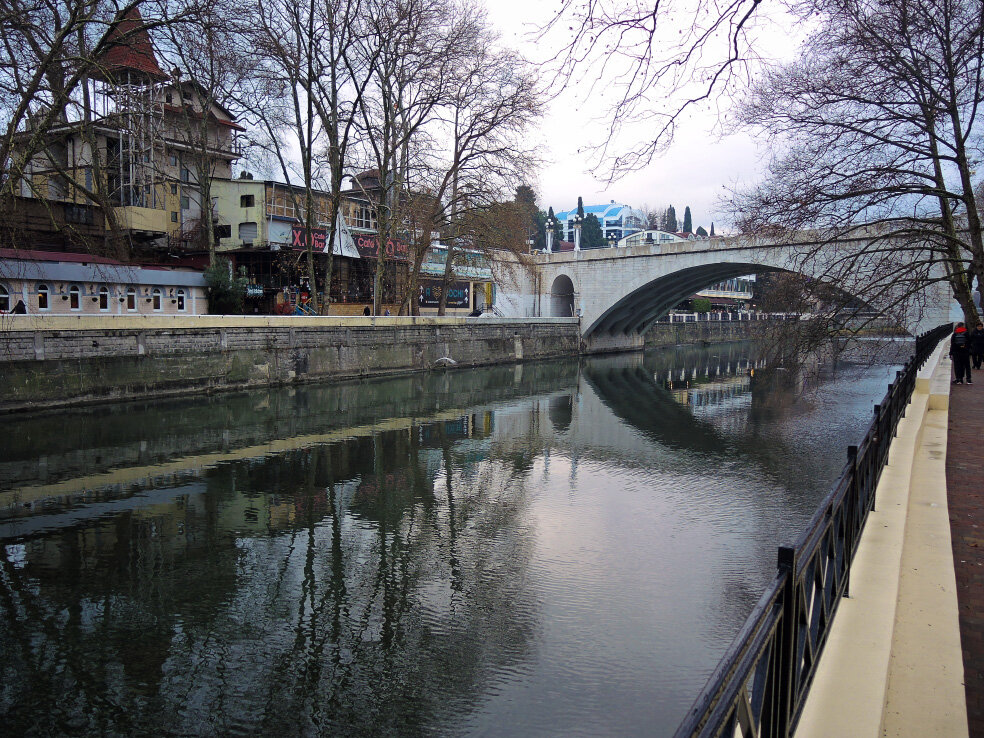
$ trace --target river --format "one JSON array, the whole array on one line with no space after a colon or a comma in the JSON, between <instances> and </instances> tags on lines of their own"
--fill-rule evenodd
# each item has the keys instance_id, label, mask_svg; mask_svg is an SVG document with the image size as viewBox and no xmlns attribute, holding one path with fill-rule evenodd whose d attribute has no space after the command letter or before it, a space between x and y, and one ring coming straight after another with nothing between
<instances>
[{"instance_id":1,"label":"river","mask_svg":"<svg viewBox=\"0 0 984 738\"><path fill-rule=\"evenodd\" d=\"M793 542L844 465L847 444L858 442L896 367L885 364L810 365L810 371L770 369L751 343L416 375L373 381L114 405L5 418L0 455L0 721L6 735L283 735L614 736L671 734L775 572L776 546Z\"/></svg>"}]
</instances>

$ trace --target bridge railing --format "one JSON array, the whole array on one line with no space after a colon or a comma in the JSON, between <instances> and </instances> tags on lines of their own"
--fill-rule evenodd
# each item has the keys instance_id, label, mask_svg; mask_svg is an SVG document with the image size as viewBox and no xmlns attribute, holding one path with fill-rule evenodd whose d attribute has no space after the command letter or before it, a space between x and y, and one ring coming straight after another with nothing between
<instances>
[{"instance_id":1,"label":"bridge railing","mask_svg":"<svg viewBox=\"0 0 984 738\"><path fill-rule=\"evenodd\" d=\"M783 320L800 320L800 313L777 313L742 310L738 311L716 311L697 313L676 312L667 314L659 318L656 322L663 323L712 322L770 321Z\"/></svg>"},{"instance_id":2,"label":"bridge railing","mask_svg":"<svg viewBox=\"0 0 984 738\"><path fill-rule=\"evenodd\" d=\"M850 568L869 512L874 509L875 489L888 459L889 447L915 387L917 373L939 342L953 329L947 323L917 338L915 353L896 376L882 402L874 407L873 419L860 445L849 447L846 467L794 546L778 548L778 574L755 607L676 732L676 738L695 736L741 736L745 738L776 738L790 736L798 720L841 597L848 594Z\"/></svg>"}]
</instances>

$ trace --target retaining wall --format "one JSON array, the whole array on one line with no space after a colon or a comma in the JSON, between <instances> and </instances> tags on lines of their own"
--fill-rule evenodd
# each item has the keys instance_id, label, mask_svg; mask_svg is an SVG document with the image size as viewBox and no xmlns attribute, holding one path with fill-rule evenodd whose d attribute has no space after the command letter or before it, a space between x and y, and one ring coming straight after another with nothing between
<instances>
[{"instance_id":1,"label":"retaining wall","mask_svg":"<svg viewBox=\"0 0 984 738\"><path fill-rule=\"evenodd\" d=\"M0 411L51 407L97 401L140 398L203 391L308 382L327 379L374 376L427 370L436 366L439 359L447 357L462 367L575 355L581 346L577 319L498 319L374 317L280 317L216 316L191 318L109 316L89 317L28 315L0 317Z\"/></svg>"},{"instance_id":2,"label":"retaining wall","mask_svg":"<svg viewBox=\"0 0 984 738\"><path fill-rule=\"evenodd\" d=\"M775 331L783 322L769 321L707 321L691 323L656 323L645 333L645 347L669 346L704 342L715 343L737 341L766 336L771 331Z\"/></svg>"}]
</instances>

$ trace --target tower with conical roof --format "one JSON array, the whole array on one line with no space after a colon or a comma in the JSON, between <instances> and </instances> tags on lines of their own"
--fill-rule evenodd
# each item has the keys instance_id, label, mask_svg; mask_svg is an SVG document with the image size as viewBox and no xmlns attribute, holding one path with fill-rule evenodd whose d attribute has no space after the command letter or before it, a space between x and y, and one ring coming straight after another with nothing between
<instances>
[{"instance_id":1,"label":"tower with conical roof","mask_svg":"<svg viewBox=\"0 0 984 738\"><path fill-rule=\"evenodd\" d=\"M130 5L113 23L100 43L95 73L91 75L96 85L96 98L102 123L119 135L106 137L106 157L107 185L112 198L122 207L158 208L158 160L161 155L162 108L158 92L168 78L159 66L149 33L138 9Z\"/></svg>"}]
</instances>

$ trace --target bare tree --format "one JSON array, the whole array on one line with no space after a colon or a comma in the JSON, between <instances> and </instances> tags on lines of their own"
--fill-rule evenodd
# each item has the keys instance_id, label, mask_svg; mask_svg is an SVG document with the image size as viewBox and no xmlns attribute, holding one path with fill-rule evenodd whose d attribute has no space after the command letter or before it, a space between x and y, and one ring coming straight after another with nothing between
<instances>
[{"instance_id":1,"label":"bare tree","mask_svg":"<svg viewBox=\"0 0 984 738\"><path fill-rule=\"evenodd\" d=\"M598 164L607 166L613 177L645 166L671 142L678 126L697 105L714 104L749 81L759 65L758 21L765 15L760 0L685 0L676 3L669 0L564 0L541 33L541 44L550 44L553 38L565 38L555 57L560 85L576 83L591 92L603 90L615 97L605 97L601 119L610 123L609 135L599 144L592 147ZM645 124L646 138L622 148L620 135L640 123Z\"/></svg>"},{"instance_id":2,"label":"bare tree","mask_svg":"<svg viewBox=\"0 0 984 738\"><path fill-rule=\"evenodd\" d=\"M852 284L855 293L869 298L890 293L902 301L943 276L948 282L968 321L976 321L971 275L981 281L982 248L980 220L970 177L978 134L977 111L982 98L982 28L979 4L962 0L912 0L876 5L848 0L825 6L817 29L799 61L769 72L753 92L741 111L742 122L763 127L781 153L776 156L763 184L735 194L729 205L736 220L746 233L789 233L808 228L822 245L855 237L857 249L824 266L830 279Z\"/></svg>"},{"instance_id":3,"label":"bare tree","mask_svg":"<svg viewBox=\"0 0 984 738\"><path fill-rule=\"evenodd\" d=\"M168 87L170 99L163 101L167 120L165 135L176 151L180 151L182 168L188 170L190 175L180 186L198 199L198 215L191 225L195 240L209 252L210 263L214 263L216 243L214 213L212 207L212 183L214 178L231 176L231 162L238 154L238 143L232 122L233 112L241 87L251 74L251 58L245 47L245 24L237 18L235 5L226 0L181 0L187 22L169 25L161 30L163 55L174 67Z\"/></svg>"}]
</instances>

